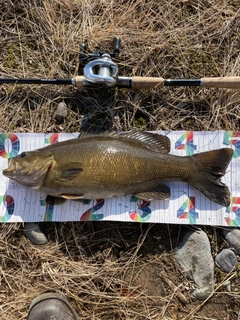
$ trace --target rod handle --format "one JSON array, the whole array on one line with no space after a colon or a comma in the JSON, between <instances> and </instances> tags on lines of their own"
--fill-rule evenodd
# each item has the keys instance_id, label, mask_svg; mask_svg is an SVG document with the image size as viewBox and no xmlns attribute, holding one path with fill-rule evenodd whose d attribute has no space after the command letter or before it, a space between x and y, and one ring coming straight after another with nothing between
<instances>
[{"instance_id":1,"label":"rod handle","mask_svg":"<svg viewBox=\"0 0 240 320\"><path fill-rule=\"evenodd\" d=\"M131 77L132 82L131 87L133 89L144 89L155 88L159 88L164 86L164 79L161 77L144 77L135 76Z\"/></svg>"},{"instance_id":2,"label":"rod handle","mask_svg":"<svg viewBox=\"0 0 240 320\"><path fill-rule=\"evenodd\" d=\"M211 78L202 78L201 81L201 85L202 87L215 88L231 88L240 89L240 77L213 77Z\"/></svg>"}]
</instances>

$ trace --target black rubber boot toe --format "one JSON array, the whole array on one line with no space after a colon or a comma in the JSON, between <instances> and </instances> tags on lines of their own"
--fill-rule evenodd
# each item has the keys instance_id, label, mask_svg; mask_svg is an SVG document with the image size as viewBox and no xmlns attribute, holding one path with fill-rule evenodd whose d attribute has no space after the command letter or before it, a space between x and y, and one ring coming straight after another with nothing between
<instances>
[{"instance_id":1,"label":"black rubber boot toe","mask_svg":"<svg viewBox=\"0 0 240 320\"><path fill-rule=\"evenodd\" d=\"M29 311L28 315L27 320L79 320L79 318L75 311L69 302L64 298L60 295L55 293L47 293L39 296L32 301Z\"/></svg>"}]
</instances>

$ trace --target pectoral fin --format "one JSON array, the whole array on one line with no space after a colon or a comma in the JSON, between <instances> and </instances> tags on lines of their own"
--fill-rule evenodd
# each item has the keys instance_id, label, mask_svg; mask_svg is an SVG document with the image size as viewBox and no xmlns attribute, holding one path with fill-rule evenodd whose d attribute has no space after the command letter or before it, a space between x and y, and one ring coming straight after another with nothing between
<instances>
[{"instance_id":1,"label":"pectoral fin","mask_svg":"<svg viewBox=\"0 0 240 320\"><path fill-rule=\"evenodd\" d=\"M60 205L66 202L66 199L60 197L56 197L49 195L47 195L46 200L45 200L47 205Z\"/></svg>"},{"instance_id":2,"label":"pectoral fin","mask_svg":"<svg viewBox=\"0 0 240 320\"><path fill-rule=\"evenodd\" d=\"M83 199L84 195L82 194L73 194L75 195L71 194L67 195L69 194L61 194L61 197L65 199L74 200L76 200Z\"/></svg>"},{"instance_id":3,"label":"pectoral fin","mask_svg":"<svg viewBox=\"0 0 240 320\"><path fill-rule=\"evenodd\" d=\"M155 188L145 192L142 192L134 195L140 199L147 201L156 200L161 200L170 198L170 188L162 183Z\"/></svg>"},{"instance_id":4,"label":"pectoral fin","mask_svg":"<svg viewBox=\"0 0 240 320\"><path fill-rule=\"evenodd\" d=\"M89 200L83 199L83 195L72 195L62 194L61 197L57 197L49 195L47 195L46 200L46 204L51 205L60 205L64 203L69 199L70 200L74 200L79 201L85 204L89 202Z\"/></svg>"},{"instance_id":5,"label":"pectoral fin","mask_svg":"<svg viewBox=\"0 0 240 320\"><path fill-rule=\"evenodd\" d=\"M60 177L57 179L62 182L63 182L67 180L71 180L77 177L83 170L83 164L81 163L70 162L70 163L65 164L59 167L58 169L60 172Z\"/></svg>"}]
</instances>

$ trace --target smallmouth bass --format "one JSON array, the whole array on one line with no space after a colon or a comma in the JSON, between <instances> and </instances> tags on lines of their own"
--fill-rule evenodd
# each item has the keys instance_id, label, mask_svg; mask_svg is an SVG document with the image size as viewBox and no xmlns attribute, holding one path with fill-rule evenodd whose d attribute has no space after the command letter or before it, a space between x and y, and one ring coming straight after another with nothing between
<instances>
[{"instance_id":1,"label":"smallmouth bass","mask_svg":"<svg viewBox=\"0 0 240 320\"><path fill-rule=\"evenodd\" d=\"M169 181L185 181L197 189L214 202L224 206L230 206L230 193L228 187L221 182L221 178L225 173L234 151L229 148L224 148L183 157L169 154L170 150L170 139L166 136L148 132L131 132L122 134L103 133L98 135L82 133L78 138L61 142L32 151L23 152L19 155L8 160L8 168L3 171L3 175L21 184L55 197L67 199L92 199L107 198L127 194L135 194L138 198L148 201L165 199L170 197L170 190L168 186L162 183Z\"/></svg>"}]
</instances>

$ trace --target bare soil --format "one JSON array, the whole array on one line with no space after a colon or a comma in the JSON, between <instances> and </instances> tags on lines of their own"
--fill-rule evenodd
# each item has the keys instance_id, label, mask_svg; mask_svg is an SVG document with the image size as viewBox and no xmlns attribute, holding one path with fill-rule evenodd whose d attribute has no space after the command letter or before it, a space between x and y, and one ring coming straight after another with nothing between
<instances>
[{"instance_id":1,"label":"bare soil","mask_svg":"<svg viewBox=\"0 0 240 320\"><path fill-rule=\"evenodd\" d=\"M52 291L64 294L71 302L83 319L137 319L179 319L238 320L240 315L238 270L231 274L224 274L216 268L216 290L207 301L198 301L191 294L195 284L186 280L174 257L174 250L189 226L102 222L68 223L40 224L51 240L46 246L34 246L23 236L23 224L1 224L0 230L0 319L9 320L25 319L31 300L41 293ZM80 43L88 43L89 52L112 51L112 40L115 35L121 37L121 53L115 61L119 64L119 76L160 76L164 78L195 78L240 75L239 56L240 4L238 0L189 0L175 1L139 0L99 1L79 0L0 0L0 77L53 78L72 78L81 72L78 59ZM144 130L239 130L240 120L240 90L220 89L206 89L199 87L180 87L133 91L124 89L103 91L95 90L78 90L71 86L4 85L0 85L0 132L75 132L81 129L88 129L124 131L136 128ZM207 233L211 242L213 257L226 245L221 236L221 229L201 226ZM64 100L70 111L64 123L58 123L53 116L58 104ZM226 292L223 283L230 278L232 283L231 292ZM167 283L169 279L176 286L173 291ZM185 305L179 295L180 291L188 301Z\"/></svg>"}]
</instances>

